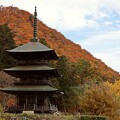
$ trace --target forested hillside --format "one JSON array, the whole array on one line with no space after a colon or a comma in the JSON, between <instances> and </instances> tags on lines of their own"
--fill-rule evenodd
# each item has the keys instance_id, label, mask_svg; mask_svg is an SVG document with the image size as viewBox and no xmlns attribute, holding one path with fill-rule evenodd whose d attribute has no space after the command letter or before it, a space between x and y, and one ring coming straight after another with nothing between
<instances>
[{"instance_id":1,"label":"forested hillside","mask_svg":"<svg viewBox=\"0 0 120 120\"><path fill-rule=\"evenodd\" d=\"M80 45L76 44L64 37L61 33L56 30L49 27L45 25L42 21L38 20L38 38L45 38L45 39L47 43L51 48L55 50L58 55L59 56L63 55L67 57L69 61L73 62L77 62L79 59L83 58L90 62L90 64L96 68L104 77L106 80L113 81L116 79L118 79L120 77L119 73L113 70L104 64L101 60L96 58L89 53L89 52L84 49L82 49ZM19 8L13 7L1 7L0 10L0 23L1 25L7 23L9 26L15 33L16 34L14 39L16 43L17 46L22 44L26 43L32 39L33 34L33 15L26 11L18 9ZM38 13L39 15L39 10Z\"/></svg>"}]
</instances>

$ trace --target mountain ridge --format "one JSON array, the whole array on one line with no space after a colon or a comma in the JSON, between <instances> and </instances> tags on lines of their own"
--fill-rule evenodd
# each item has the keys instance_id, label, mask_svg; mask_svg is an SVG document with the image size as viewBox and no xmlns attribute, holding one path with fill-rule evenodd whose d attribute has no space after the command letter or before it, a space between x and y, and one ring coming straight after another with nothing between
<instances>
[{"instance_id":1,"label":"mountain ridge","mask_svg":"<svg viewBox=\"0 0 120 120\"><path fill-rule=\"evenodd\" d=\"M64 38L66 37L56 30L49 27L42 22L43 21L38 20L38 38L45 38L46 41L48 45L50 45L51 48L55 50L58 56L64 55L65 56L72 62L76 62L81 58L83 58L87 60L93 65L100 70L102 74L109 75L111 76L111 78L115 77L118 79L120 78L120 74L111 68L109 67L103 62L99 59L96 58L90 53L79 45L66 38ZM19 45L24 44L31 40L33 37L33 15L28 12L24 10L20 10L19 8L10 6L11 7L1 7L0 10L0 17L3 19L0 19L0 24L4 24L7 23L11 29L15 32L16 35L14 39L15 39L16 45Z\"/></svg>"}]
</instances>

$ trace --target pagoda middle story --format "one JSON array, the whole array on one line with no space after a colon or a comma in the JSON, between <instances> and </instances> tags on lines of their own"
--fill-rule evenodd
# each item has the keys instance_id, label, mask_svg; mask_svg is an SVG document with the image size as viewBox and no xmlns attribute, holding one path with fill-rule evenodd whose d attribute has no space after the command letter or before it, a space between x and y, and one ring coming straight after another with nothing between
<instances>
[{"instance_id":1,"label":"pagoda middle story","mask_svg":"<svg viewBox=\"0 0 120 120\"><path fill-rule=\"evenodd\" d=\"M40 43L37 37L37 14L36 9L35 7L34 18L34 22L33 39L29 42L25 44L11 50L7 50L8 54L17 60L18 62L17 66L11 68L3 69L3 71L4 71L10 75L20 79L19 81L14 83L14 85L9 87L3 88L0 89L0 91L6 92L6 93L15 95L16 97L16 105L14 106L12 106L6 109L6 112L13 113L21 113L24 111L32 111L35 113L42 112L40 113L49 112L54 112L58 110L56 105L54 102L54 97L53 99L54 94L58 94L59 92L59 90L53 87L52 86L49 79L52 77L58 77L59 75L56 69L49 66L48 65L49 60L56 60L59 58L58 57L53 49L51 49Z\"/></svg>"}]
</instances>

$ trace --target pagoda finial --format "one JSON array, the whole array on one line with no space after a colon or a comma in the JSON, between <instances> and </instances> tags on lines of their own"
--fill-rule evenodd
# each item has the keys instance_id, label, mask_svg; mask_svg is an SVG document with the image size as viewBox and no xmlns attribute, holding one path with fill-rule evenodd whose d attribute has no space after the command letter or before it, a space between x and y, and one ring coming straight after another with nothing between
<instances>
[{"instance_id":1,"label":"pagoda finial","mask_svg":"<svg viewBox=\"0 0 120 120\"><path fill-rule=\"evenodd\" d=\"M37 9L35 5L34 19L34 24L33 28L34 26L33 33L33 37L32 42L38 42L37 33Z\"/></svg>"}]
</instances>

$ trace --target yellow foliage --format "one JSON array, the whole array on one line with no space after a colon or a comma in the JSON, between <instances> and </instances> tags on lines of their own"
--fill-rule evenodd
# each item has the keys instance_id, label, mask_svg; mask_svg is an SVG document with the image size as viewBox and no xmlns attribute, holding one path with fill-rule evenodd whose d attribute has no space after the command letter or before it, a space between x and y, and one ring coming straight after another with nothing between
<instances>
[{"instance_id":1,"label":"yellow foliage","mask_svg":"<svg viewBox=\"0 0 120 120\"><path fill-rule=\"evenodd\" d=\"M113 95L114 99L116 99L119 103L119 108L120 106L120 80L117 80L117 82L116 80L114 84L109 82L105 82L104 84L110 88L109 92Z\"/></svg>"},{"instance_id":2,"label":"yellow foliage","mask_svg":"<svg viewBox=\"0 0 120 120\"><path fill-rule=\"evenodd\" d=\"M118 119L120 116L119 109L120 111L119 107L119 103L118 98L115 97L118 95L114 95L113 97L112 89L118 88L119 87L115 87L118 83L115 84L113 88L113 85L110 83L106 82L105 84L99 85L94 85L89 89L85 91L84 95L80 97L80 105L82 110L87 113L97 115L105 115L111 118L109 119L112 120L118 120L116 119L120 120L120 119Z\"/></svg>"}]
</instances>

